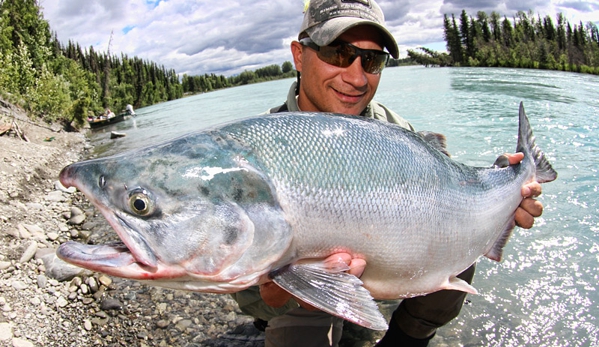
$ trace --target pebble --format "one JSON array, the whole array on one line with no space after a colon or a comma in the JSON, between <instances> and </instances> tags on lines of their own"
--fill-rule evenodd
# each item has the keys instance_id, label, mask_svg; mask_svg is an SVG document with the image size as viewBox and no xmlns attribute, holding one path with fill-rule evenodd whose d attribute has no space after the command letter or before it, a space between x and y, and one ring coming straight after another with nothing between
<instances>
[{"instance_id":1,"label":"pebble","mask_svg":"<svg viewBox=\"0 0 599 347\"><path fill-rule=\"evenodd\" d=\"M36 253L38 246L37 242L33 241L31 241L22 255L19 261L19 263L25 263L32 259Z\"/></svg>"},{"instance_id":2,"label":"pebble","mask_svg":"<svg viewBox=\"0 0 599 347\"><path fill-rule=\"evenodd\" d=\"M47 238L52 241L54 241L58 239L59 235L59 234L54 232L50 232L48 233L47 234Z\"/></svg>"},{"instance_id":3,"label":"pebble","mask_svg":"<svg viewBox=\"0 0 599 347\"><path fill-rule=\"evenodd\" d=\"M63 195L61 191L52 191L45 196L45 200L47 201L58 202L62 202L66 201L66 199L64 195Z\"/></svg>"},{"instance_id":4,"label":"pebble","mask_svg":"<svg viewBox=\"0 0 599 347\"><path fill-rule=\"evenodd\" d=\"M109 277L103 274L101 275L100 275L99 279L98 279L101 284L109 288L112 283L112 279Z\"/></svg>"},{"instance_id":5,"label":"pebble","mask_svg":"<svg viewBox=\"0 0 599 347\"><path fill-rule=\"evenodd\" d=\"M0 325L0 341L5 341L13 338L13 336L12 327L10 323L6 322L1 322Z\"/></svg>"},{"instance_id":6,"label":"pebble","mask_svg":"<svg viewBox=\"0 0 599 347\"><path fill-rule=\"evenodd\" d=\"M188 319L183 319L178 322L177 323L175 326L179 331L185 331L192 323L192 321Z\"/></svg>"},{"instance_id":7,"label":"pebble","mask_svg":"<svg viewBox=\"0 0 599 347\"><path fill-rule=\"evenodd\" d=\"M21 290L26 289L27 287L27 285L21 281L14 281L12 282L12 286L14 289Z\"/></svg>"},{"instance_id":8,"label":"pebble","mask_svg":"<svg viewBox=\"0 0 599 347\"><path fill-rule=\"evenodd\" d=\"M88 331L90 331L92 328L92 324L90 320L89 319L85 319L84 322L84 329Z\"/></svg>"},{"instance_id":9,"label":"pebble","mask_svg":"<svg viewBox=\"0 0 599 347\"><path fill-rule=\"evenodd\" d=\"M64 297L60 296L56 301L56 305L61 308L63 308L67 306L68 304L68 302Z\"/></svg>"},{"instance_id":10,"label":"pebble","mask_svg":"<svg viewBox=\"0 0 599 347\"><path fill-rule=\"evenodd\" d=\"M42 275L38 275L37 277L37 281L38 287L42 289L45 288L48 282L48 280L46 276Z\"/></svg>"},{"instance_id":11,"label":"pebble","mask_svg":"<svg viewBox=\"0 0 599 347\"><path fill-rule=\"evenodd\" d=\"M80 215L77 215L70 218L67 223L71 225L80 225L85 221L86 217L85 213Z\"/></svg>"},{"instance_id":12,"label":"pebble","mask_svg":"<svg viewBox=\"0 0 599 347\"><path fill-rule=\"evenodd\" d=\"M34 344L31 342L25 339L18 338L14 338L12 341L12 343L13 347L34 347Z\"/></svg>"},{"instance_id":13,"label":"pebble","mask_svg":"<svg viewBox=\"0 0 599 347\"><path fill-rule=\"evenodd\" d=\"M121 310L123 306L123 304L119 301L115 299L107 298L105 298L101 303L100 308L103 310Z\"/></svg>"}]
</instances>

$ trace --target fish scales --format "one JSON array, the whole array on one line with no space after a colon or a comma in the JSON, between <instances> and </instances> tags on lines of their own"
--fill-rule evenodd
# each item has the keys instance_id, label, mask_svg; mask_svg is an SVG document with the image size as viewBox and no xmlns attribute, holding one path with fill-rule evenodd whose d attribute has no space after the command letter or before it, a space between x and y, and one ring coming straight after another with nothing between
<instances>
[{"instance_id":1,"label":"fish scales","mask_svg":"<svg viewBox=\"0 0 599 347\"><path fill-rule=\"evenodd\" d=\"M542 183L555 180L556 173L536 145L521 105L518 149L526 155L520 164L503 167L469 167L453 160L438 150L441 138L434 134L423 136L389 123L349 116L315 113L287 113L249 118L188 135L163 144L115 156L70 165L61 172L61 182L67 186L76 186L96 205L122 240L122 244L100 246L65 243L56 252L62 259L89 269L170 288L219 293L235 292L271 279L287 291L321 309L372 329L386 329L386 324L372 299L394 299L450 289L476 293L475 288L455 277L483 255L498 261L514 225L514 213L522 199L520 192L522 185L535 179ZM346 265L322 262L326 257L339 252L366 260L367 265L360 280L346 273Z\"/></svg>"}]
</instances>

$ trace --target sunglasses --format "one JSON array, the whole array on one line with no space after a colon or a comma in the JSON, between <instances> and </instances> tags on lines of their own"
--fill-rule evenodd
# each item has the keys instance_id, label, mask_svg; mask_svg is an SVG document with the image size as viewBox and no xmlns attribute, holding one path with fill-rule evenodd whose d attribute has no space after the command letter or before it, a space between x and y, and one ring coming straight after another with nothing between
<instances>
[{"instance_id":1,"label":"sunglasses","mask_svg":"<svg viewBox=\"0 0 599 347\"><path fill-rule=\"evenodd\" d=\"M324 62L335 66L344 68L349 66L354 62L357 57L361 57L361 65L364 71L371 74L379 74L385 66L389 57L389 53L379 50L361 49L349 43L339 40L333 41L329 46L319 46L313 42L310 38L305 38L298 41L303 45L316 51L318 58Z\"/></svg>"}]
</instances>

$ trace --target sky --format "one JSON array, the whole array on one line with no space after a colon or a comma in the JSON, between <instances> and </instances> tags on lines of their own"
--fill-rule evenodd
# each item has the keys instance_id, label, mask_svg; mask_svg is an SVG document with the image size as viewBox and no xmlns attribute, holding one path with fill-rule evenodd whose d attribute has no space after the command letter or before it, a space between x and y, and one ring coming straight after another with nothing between
<instances>
[{"instance_id":1,"label":"sky","mask_svg":"<svg viewBox=\"0 0 599 347\"><path fill-rule=\"evenodd\" d=\"M106 52L109 48L111 54L134 56L162 65L167 69L174 69L178 74L199 75L207 73L229 76L273 64L281 65L284 61L292 61L289 45L297 36L303 17L304 0L84 0L39 0L45 19L49 21L51 30L57 34L59 40L65 44L70 40L77 43L84 49L93 46L95 51ZM423 46L439 51L445 51L442 25L444 14L459 16L463 8L474 18L477 11L495 11L510 18L519 10L556 18L557 13L563 13L571 25L592 21L599 25L599 0L405 0L378 0L384 12L387 26L398 42L401 57L406 57L407 50Z\"/></svg>"}]
</instances>

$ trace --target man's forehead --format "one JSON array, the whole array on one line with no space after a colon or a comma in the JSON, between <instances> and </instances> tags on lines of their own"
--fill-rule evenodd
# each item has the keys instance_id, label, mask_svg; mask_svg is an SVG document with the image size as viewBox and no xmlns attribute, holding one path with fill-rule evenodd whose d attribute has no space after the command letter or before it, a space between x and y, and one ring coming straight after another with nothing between
<instances>
[{"instance_id":1,"label":"man's forehead","mask_svg":"<svg viewBox=\"0 0 599 347\"><path fill-rule=\"evenodd\" d=\"M378 44L382 47L384 44L384 39L383 35L378 28L371 25L366 24L362 24L351 28L340 34L337 38L347 41L350 40L365 40L374 42Z\"/></svg>"}]
</instances>

